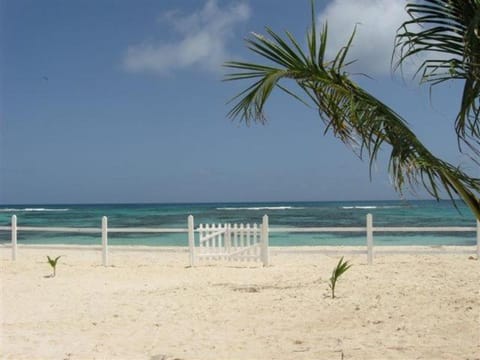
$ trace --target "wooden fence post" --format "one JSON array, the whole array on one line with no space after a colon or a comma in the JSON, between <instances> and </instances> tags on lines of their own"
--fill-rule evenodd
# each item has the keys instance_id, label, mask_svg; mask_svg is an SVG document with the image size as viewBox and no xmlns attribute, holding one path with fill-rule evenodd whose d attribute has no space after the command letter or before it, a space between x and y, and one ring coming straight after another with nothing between
<instances>
[{"instance_id":1,"label":"wooden fence post","mask_svg":"<svg viewBox=\"0 0 480 360\"><path fill-rule=\"evenodd\" d=\"M264 215L262 220L261 247L261 259L263 263L264 267L269 265L269 231L268 227L269 227L268 215Z\"/></svg>"},{"instance_id":2,"label":"wooden fence post","mask_svg":"<svg viewBox=\"0 0 480 360\"><path fill-rule=\"evenodd\" d=\"M367 214L366 219L367 242L367 261L370 266L373 262L373 223L372 214Z\"/></svg>"},{"instance_id":3,"label":"wooden fence post","mask_svg":"<svg viewBox=\"0 0 480 360\"><path fill-rule=\"evenodd\" d=\"M477 255L477 259L480 260L480 222L477 218L477 250L476 248Z\"/></svg>"},{"instance_id":4,"label":"wooden fence post","mask_svg":"<svg viewBox=\"0 0 480 360\"><path fill-rule=\"evenodd\" d=\"M11 238L12 256L12 260L15 261L17 256L17 219L16 215L12 215L11 222Z\"/></svg>"},{"instance_id":5,"label":"wooden fence post","mask_svg":"<svg viewBox=\"0 0 480 360\"><path fill-rule=\"evenodd\" d=\"M188 234L189 252L190 266L193 267L196 265L195 252L195 248L194 227L194 218L191 214L188 217Z\"/></svg>"},{"instance_id":6,"label":"wooden fence post","mask_svg":"<svg viewBox=\"0 0 480 360\"><path fill-rule=\"evenodd\" d=\"M225 258L225 260L229 260L229 255L231 251L231 228L230 230L231 225L229 224L225 224L225 251L228 255Z\"/></svg>"},{"instance_id":7,"label":"wooden fence post","mask_svg":"<svg viewBox=\"0 0 480 360\"><path fill-rule=\"evenodd\" d=\"M102 261L104 267L108 266L108 220L106 216L103 216L102 219Z\"/></svg>"}]
</instances>

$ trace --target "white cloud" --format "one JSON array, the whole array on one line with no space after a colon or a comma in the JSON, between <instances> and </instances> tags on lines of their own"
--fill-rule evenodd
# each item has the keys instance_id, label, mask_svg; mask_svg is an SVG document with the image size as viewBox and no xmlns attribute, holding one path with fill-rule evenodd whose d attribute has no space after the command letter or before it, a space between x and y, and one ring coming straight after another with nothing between
<instances>
[{"instance_id":1,"label":"white cloud","mask_svg":"<svg viewBox=\"0 0 480 360\"><path fill-rule=\"evenodd\" d=\"M405 10L406 0L333 0L319 16L319 23L328 22L328 47L327 54L331 57L337 53L340 48L346 44L354 29L355 24L357 24L356 34L349 53L348 60L359 60L352 67L353 71L358 71L368 74L382 75L390 73L391 56L393 51L395 35L398 28L404 21L410 19ZM411 72L408 67L404 69L407 73Z\"/></svg>"},{"instance_id":2,"label":"white cloud","mask_svg":"<svg viewBox=\"0 0 480 360\"><path fill-rule=\"evenodd\" d=\"M218 6L216 0L208 0L200 11L186 15L182 15L177 11L171 11L164 14L161 19L169 24L179 37L177 41L166 42L162 41L150 41L128 47L124 60L124 66L131 71L148 71L163 75L169 73L173 70L190 67L198 67L205 70L218 71L221 64L229 57L227 49L227 41L232 35L235 26L247 20L250 15L250 9L246 3L238 3L222 8Z\"/></svg>"}]
</instances>

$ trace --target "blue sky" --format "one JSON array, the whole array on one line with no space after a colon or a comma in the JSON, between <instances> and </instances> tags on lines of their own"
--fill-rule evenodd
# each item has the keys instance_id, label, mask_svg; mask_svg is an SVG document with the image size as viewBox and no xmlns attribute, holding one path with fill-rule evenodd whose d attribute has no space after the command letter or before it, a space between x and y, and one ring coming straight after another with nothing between
<instances>
[{"instance_id":1,"label":"blue sky","mask_svg":"<svg viewBox=\"0 0 480 360\"><path fill-rule=\"evenodd\" d=\"M241 84L221 82L223 71L220 65L227 60L259 60L246 51L243 40L252 31L263 34L265 24L277 31L289 30L302 40L310 20L310 2L264 0L255 1L53 0L0 0L1 87L0 108L0 203L74 203L181 202L399 199L388 180L386 156L378 160L370 182L368 163L359 161L353 153L335 138L323 135L323 127L315 111L280 93L274 95L267 108L268 124L248 127L225 117L230 107L225 103L242 88ZM456 164L463 164L473 176L479 171L458 154L452 125L462 84L449 84L434 91L431 103L427 90L390 73L389 66L395 30L405 17L403 0L364 0L360 6L356 0L317 1L318 20L329 22L331 49L336 49L359 22L352 57L360 59L351 70L368 73L373 79L357 78L363 85L399 112L434 153ZM419 191L420 199L427 196Z\"/></svg>"}]
</instances>

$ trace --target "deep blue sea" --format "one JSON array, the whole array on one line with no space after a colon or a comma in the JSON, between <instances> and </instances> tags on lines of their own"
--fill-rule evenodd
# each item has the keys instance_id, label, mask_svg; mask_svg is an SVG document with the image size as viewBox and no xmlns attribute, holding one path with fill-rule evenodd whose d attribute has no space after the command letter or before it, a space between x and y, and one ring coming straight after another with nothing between
<instances>
[{"instance_id":1,"label":"deep blue sea","mask_svg":"<svg viewBox=\"0 0 480 360\"><path fill-rule=\"evenodd\" d=\"M422 201L375 201L243 203L175 204L117 204L73 205L0 205L0 226L9 226L12 214L17 215L18 226L73 227L101 227L101 216L107 216L109 228L127 227L187 228L187 215L194 215L196 227L201 223L260 223L263 215L268 214L271 228L280 227L338 227L365 226L367 212L372 214L374 226L475 226L475 219L466 206L459 202L457 210L450 201ZM380 245L474 245L477 237L473 231L459 233L374 233L374 243ZM319 245L365 245L365 233L279 233L271 232L270 237L270 245L277 246ZM86 234L18 231L18 244L101 244L100 234ZM109 233L109 244L126 245L187 246L187 234L179 233L166 234L118 233ZM10 232L0 230L0 243L10 242Z\"/></svg>"}]
</instances>

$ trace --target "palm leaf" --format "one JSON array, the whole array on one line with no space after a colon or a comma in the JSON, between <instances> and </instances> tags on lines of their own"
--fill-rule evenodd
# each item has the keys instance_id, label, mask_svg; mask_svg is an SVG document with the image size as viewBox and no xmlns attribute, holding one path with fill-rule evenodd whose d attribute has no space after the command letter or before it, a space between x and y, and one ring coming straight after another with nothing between
<instances>
[{"instance_id":1,"label":"palm leaf","mask_svg":"<svg viewBox=\"0 0 480 360\"><path fill-rule=\"evenodd\" d=\"M462 143L467 144L477 158L480 154L480 55L480 0L425 0L420 3L412 2L407 4L406 9L412 19L403 23L397 34L395 47L396 53L400 55L395 67L397 68L403 64L407 58L425 53L429 55L429 59L423 62L417 71L421 76L422 82L429 83L433 86L449 80L461 80L465 82L459 111L456 119L455 126L458 138Z\"/></svg>"},{"instance_id":2,"label":"palm leaf","mask_svg":"<svg viewBox=\"0 0 480 360\"><path fill-rule=\"evenodd\" d=\"M224 65L236 71L226 76L226 80L253 80L254 82L232 100L234 104L228 115L232 118L238 118L248 124L252 121L265 122L264 106L275 88L279 88L292 94L303 102L307 101L287 88L284 82L293 83L318 110L319 115L325 126L325 133L331 133L355 151L360 158L368 157L371 169L381 149L390 148L389 169L394 187L397 191L402 192L406 186L415 187L421 184L434 198L439 199L443 189L453 200L456 196L460 196L480 220L480 204L477 197L480 191L480 179L470 177L460 169L434 156L421 142L410 129L406 121L397 113L352 81L346 70L348 52L353 40L354 32L344 47L340 49L333 60L325 62L325 51L327 43L327 25L318 36L315 31L309 31L307 37L308 51L304 52L289 33L285 42L269 28L270 39L255 33L247 40L248 46L252 51L273 63L269 66L243 62L229 62ZM312 13L312 29L315 29L315 18ZM292 44L288 50L287 40Z\"/></svg>"},{"instance_id":3,"label":"palm leaf","mask_svg":"<svg viewBox=\"0 0 480 360\"><path fill-rule=\"evenodd\" d=\"M48 263L49 263L53 270L53 272L52 276L54 277L56 274L56 266L58 261L61 256L59 256L54 259L53 259L48 256L47 257Z\"/></svg>"},{"instance_id":4,"label":"palm leaf","mask_svg":"<svg viewBox=\"0 0 480 360\"><path fill-rule=\"evenodd\" d=\"M335 290L336 284L340 276L348 270L352 265L348 263L348 261L343 262L343 256L339 261L335 268L333 269L331 278L330 279L329 286L331 290L332 298L335 298Z\"/></svg>"},{"instance_id":5,"label":"palm leaf","mask_svg":"<svg viewBox=\"0 0 480 360\"><path fill-rule=\"evenodd\" d=\"M348 261L343 262L344 257L342 257L339 261L337 265L333 270L332 274L331 279L337 279L351 267L352 265L348 263Z\"/></svg>"},{"instance_id":6,"label":"palm leaf","mask_svg":"<svg viewBox=\"0 0 480 360\"><path fill-rule=\"evenodd\" d=\"M59 256L54 259L53 259L48 256L47 257L48 261L51 266L54 267L55 267L58 261L61 256Z\"/></svg>"}]
</instances>

